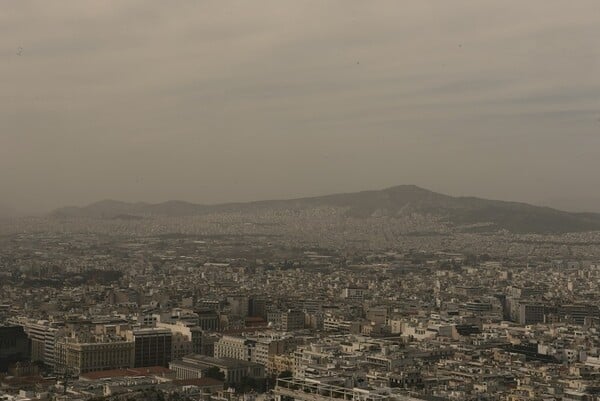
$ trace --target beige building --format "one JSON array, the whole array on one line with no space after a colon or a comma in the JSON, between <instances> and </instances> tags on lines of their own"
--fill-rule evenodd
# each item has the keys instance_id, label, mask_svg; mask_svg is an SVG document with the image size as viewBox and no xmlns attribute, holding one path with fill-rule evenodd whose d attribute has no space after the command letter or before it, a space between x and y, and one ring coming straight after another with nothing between
<instances>
[{"instance_id":1,"label":"beige building","mask_svg":"<svg viewBox=\"0 0 600 401\"><path fill-rule=\"evenodd\" d=\"M217 358L222 358L224 357L248 361L251 359L250 348L247 340L243 337L229 336L226 335L214 344L214 356Z\"/></svg>"},{"instance_id":2,"label":"beige building","mask_svg":"<svg viewBox=\"0 0 600 401\"><path fill-rule=\"evenodd\" d=\"M290 338L285 338L268 336L250 337L228 336L223 336L214 346L214 356L218 358L230 358L258 363L266 367L269 363L269 358L274 355L282 354L292 347L290 343L292 342Z\"/></svg>"},{"instance_id":3,"label":"beige building","mask_svg":"<svg viewBox=\"0 0 600 401\"><path fill-rule=\"evenodd\" d=\"M134 342L120 339L107 341L93 342L80 342L74 338L64 338L57 341L55 350L56 358L56 370L59 372L66 369L70 374L80 374L88 372L112 369L131 368L134 363Z\"/></svg>"},{"instance_id":4,"label":"beige building","mask_svg":"<svg viewBox=\"0 0 600 401\"><path fill-rule=\"evenodd\" d=\"M172 324L158 322L156 325L159 328L167 329L172 332L171 353L171 360L179 359L186 355L190 354L194 352L192 340L193 336L191 327L184 322L179 322Z\"/></svg>"},{"instance_id":5,"label":"beige building","mask_svg":"<svg viewBox=\"0 0 600 401\"><path fill-rule=\"evenodd\" d=\"M31 360L34 361L43 362L46 366L54 367L54 361L55 345L59 332L59 328L55 327L52 323L44 320L39 321L27 319L23 319L18 322L22 325L31 341Z\"/></svg>"},{"instance_id":6,"label":"beige building","mask_svg":"<svg viewBox=\"0 0 600 401\"><path fill-rule=\"evenodd\" d=\"M291 372L295 372L295 359L293 355L283 354L285 355L274 355L270 356L268 361L267 368L267 374L270 376L277 376L282 373L287 371Z\"/></svg>"},{"instance_id":7,"label":"beige building","mask_svg":"<svg viewBox=\"0 0 600 401\"><path fill-rule=\"evenodd\" d=\"M251 361L258 363L266 367L269 363L269 359L271 356L278 355L284 353L285 349L285 340L280 339L260 338L254 341L254 346L252 352Z\"/></svg>"}]
</instances>

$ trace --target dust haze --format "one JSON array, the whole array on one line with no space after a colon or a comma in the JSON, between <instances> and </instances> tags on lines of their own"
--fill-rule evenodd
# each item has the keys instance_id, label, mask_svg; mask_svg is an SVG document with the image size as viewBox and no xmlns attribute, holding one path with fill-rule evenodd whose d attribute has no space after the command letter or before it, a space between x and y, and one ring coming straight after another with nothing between
<instances>
[{"instance_id":1,"label":"dust haze","mask_svg":"<svg viewBox=\"0 0 600 401\"><path fill-rule=\"evenodd\" d=\"M0 211L7 213L40 213L63 205L81 205L104 199L156 202L175 199L206 203L294 197L382 188L399 184L415 184L444 193L531 202L571 210L600 210L598 181L600 138L600 7L599 1L453 2L266 1L254 2L189 1L176 3L143 0L123 2L111 1L9 2L0 10L0 122Z\"/></svg>"}]
</instances>

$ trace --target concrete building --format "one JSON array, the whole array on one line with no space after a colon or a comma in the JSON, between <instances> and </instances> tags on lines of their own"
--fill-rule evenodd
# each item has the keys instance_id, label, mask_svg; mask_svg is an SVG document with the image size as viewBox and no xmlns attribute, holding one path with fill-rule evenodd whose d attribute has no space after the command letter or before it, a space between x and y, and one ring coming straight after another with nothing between
<instances>
[{"instance_id":1,"label":"concrete building","mask_svg":"<svg viewBox=\"0 0 600 401\"><path fill-rule=\"evenodd\" d=\"M192 353L199 354L205 354L201 351L203 351L203 341L204 333L203 331L199 326L190 328L191 339L192 347Z\"/></svg>"},{"instance_id":2,"label":"concrete building","mask_svg":"<svg viewBox=\"0 0 600 401\"><path fill-rule=\"evenodd\" d=\"M134 362L134 367L161 366L167 366L171 360L172 350L172 342L173 334L169 329L161 328L143 328L128 331L127 336L128 340L133 341L135 345Z\"/></svg>"},{"instance_id":3,"label":"concrete building","mask_svg":"<svg viewBox=\"0 0 600 401\"><path fill-rule=\"evenodd\" d=\"M214 344L214 356L217 358L223 358L223 357L241 360L250 361L251 359L251 346L249 341L242 337L230 336L224 336Z\"/></svg>"},{"instance_id":4,"label":"concrete building","mask_svg":"<svg viewBox=\"0 0 600 401\"><path fill-rule=\"evenodd\" d=\"M283 312L281 316L281 326L282 330L287 331L291 331L296 330L303 329L305 324L305 316L303 311L297 310L291 310L291 309L286 312Z\"/></svg>"},{"instance_id":5,"label":"concrete building","mask_svg":"<svg viewBox=\"0 0 600 401\"><path fill-rule=\"evenodd\" d=\"M364 298L366 294L366 290L365 288L353 287L347 287L349 288L344 288L342 292L342 298L353 301L362 301Z\"/></svg>"},{"instance_id":6,"label":"concrete building","mask_svg":"<svg viewBox=\"0 0 600 401\"><path fill-rule=\"evenodd\" d=\"M247 317L249 310L249 301L248 297L240 295L232 295L227 297L227 301L229 305L230 309L230 313L234 316Z\"/></svg>"},{"instance_id":7,"label":"concrete building","mask_svg":"<svg viewBox=\"0 0 600 401\"><path fill-rule=\"evenodd\" d=\"M219 324L220 318L216 311L211 310L209 311L197 311L198 317L198 325L202 330L207 331L218 331L220 326Z\"/></svg>"},{"instance_id":8,"label":"concrete building","mask_svg":"<svg viewBox=\"0 0 600 401\"><path fill-rule=\"evenodd\" d=\"M0 372L6 372L11 364L22 361L28 361L30 357L30 342L22 326L0 326Z\"/></svg>"},{"instance_id":9,"label":"concrete building","mask_svg":"<svg viewBox=\"0 0 600 401\"><path fill-rule=\"evenodd\" d=\"M217 334L214 333L212 334L204 332L200 327L191 328L192 338L192 353L202 355L210 356L214 356L214 351L215 343L219 341L220 339Z\"/></svg>"},{"instance_id":10,"label":"concrete building","mask_svg":"<svg viewBox=\"0 0 600 401\"><path fill-rule=\"evenodd\" d=\"M266 367L269 363L270 358L276 355L283 354L286 350L286 340L282 339L264 338L259 338L255 340L252 340L251 357L251 361L262 365Z\"/></svg>"},{"instance_id":11,"label":"concrete building","mask_svg":"<svg viewBox=\"0 0 600 401\"><path fill-rule=\"evenodd\" d=\"M542 323L544 322L544 318L545 310L544 305L535 303L525 303L521 302L519 305L519 323L523 325Z\"/></svg>"},{"instance_id":12,"label":"concrete building","mask_svg":"<svg viewBox=\"0 0 600 401\"><path fill-rule=\"evenodd\" d=\"M295 368L295 360L294 356L286 354L280 355L274 355L270 357L267 366L267 373L271 376L277 376L284 372L294 372Z\"/></svg>"},{"instance_id":13,"label":"concrete building","mask_svg":"<svg viewBox=\"0 0 600 401\"><path fill-rule=\"evenodd\" d=\"M47 331L49 326L46 321L41 321L37 322L31 322L26 325L25 328L31 342L31 360L35 362L45 362L46 331Z\"/></svg>"},{"instance_id":14,"label":"concrete building","mask_svg":"<svg viewBox=\"0 0 600 401\"><path fill-rule=\"evenodd\" d=\"M248 302L248 316L253 317L258 317L266 319L267 315L266 306L266 300L259 298L250 298Z\"/></svg>"},{"instance_id":15,"label":"concrete building","mask_svg":"<svg viewBox=\"0 0 600 401\"><path fill-rule=\"evenodd\" d=\"M28 336L31 342L31 361L43 362L47 366L53 368L55 364L54 360L55 346L59 332L59 327L45 320L41 320L37 321L33 320L29 320L23 323L24 329Z\"/></svg>"},{"instance_id":16,"label":"concrete building","mask_svg":"<svg viewBox=\"0 0 600 401\"><path fill-rule=\"evenodd\" d=\"M388 312L387 307L369 307L366 314L366 319L373 323L378 324L385 324L387 320L387 316Z\"/></svg>"},{"instance_id":17,"label":"concrete building","mask_svg":"<svg viewBox=\"0 0 600 401\"><path fill-rule=\"evenodd\" d=\"M177 379L189 379L205 377L206 371L212 367L218 368L225 376L226 383L236 384L241 382L243 378L247 377L257 379L261 379L265 377L265 369L262 365L251 362L227 358L217 358L199 355L189 355L179 360L173 361L169 364L169 368L175 372Z\"/></svg>"},{"instance_id":18,"label":"concrete building","mask_svg":"<svg viewBox=\"0 0 600 401\"><path fill-rule=\"evenodd\" d=\"M58 340L56 344L56 372L66 371L77 375L88 372L112 369L122 369L134 367L134 342L121 339L115 339L113 340L105 339L95 342L81 342L76 338L70 337L66 337Z\"/></svg>"},{"instance_id":19,"label":"concrete building","mask_svg":"<svg viewBox=\"0 0 600 401\"><path fill-rule=\"evenodd\" d=\"M157 323L157 327L170 330L172 334L171 351L171 360L179 359L186 355L193 353L192 334L192 329L184 322L179 321L174 324L164 323Z\"/></svg>"}]
</instances>

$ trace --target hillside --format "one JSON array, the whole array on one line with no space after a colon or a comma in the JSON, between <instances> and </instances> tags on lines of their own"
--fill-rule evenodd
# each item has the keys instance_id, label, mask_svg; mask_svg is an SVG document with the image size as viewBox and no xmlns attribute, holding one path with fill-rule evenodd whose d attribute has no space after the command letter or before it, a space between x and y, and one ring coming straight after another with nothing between
<instances>
[{"instance_id":1,"label":"hillside","mask_svg":"<svg viewBox=\"0 0 600 401\"><path fill-rule=\"evenodd\" d=\"M108 200L99 202L83 207L69 207L56 210L51 215L58 217L117 218L121 216L131 218L137 216L188 216L212 213L249 213L272 210L307 210L323 207L343 208L347 217L358 218L393 218L400 215L412 213L431 216L451 226L476 226L479 230L494 231L503 229L519 233L542 233L594 231L600 230L600 214L563 212L555 209L514 202L490 200L473 197L454 197L434 192L412 185L401 185L382 190L370 191L285 200L274 200L213 205L202 205L179 201L170 201L156 204L144 203L130 203Z\"/></svg>"}]
</instances>

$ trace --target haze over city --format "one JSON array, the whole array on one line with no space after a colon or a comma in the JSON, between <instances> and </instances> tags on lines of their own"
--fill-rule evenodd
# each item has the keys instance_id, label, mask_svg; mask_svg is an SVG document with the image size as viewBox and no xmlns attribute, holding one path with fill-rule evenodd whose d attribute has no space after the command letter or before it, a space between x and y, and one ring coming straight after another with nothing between
<instances>
[{"instance_id":1,"label":"haze over city","mask_svg":"<svg viewBox=\"0 0 600 401\"><path fill-rule=\"evenodd\" d=\"M299 1L224 2L218 1L161 2L145 1L113 1L9 2L0 10L0 75L3 79L0 100L0 202L21 213L42 213L64 205L83 205L103 199L155 202L176 199L202 203L297 197L383 188L400 184L414 184L444 193L529 202L571 210L599 211L600 89L600 3L594 0L505 2L482 1L420 2Z\"/></svg>"},{"instance_id":2,"label":"haze over city","mask_svg":"<svg viewBox=\"0 0 600 401\"><path fill-rule=\"evenodd\" d=\"M600 401L600 0L514 0L380 0L172 0L18 0L0 6L0 401Z\"/></svg>"}]
</instances>

